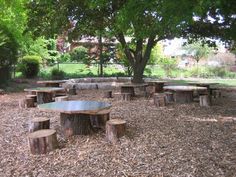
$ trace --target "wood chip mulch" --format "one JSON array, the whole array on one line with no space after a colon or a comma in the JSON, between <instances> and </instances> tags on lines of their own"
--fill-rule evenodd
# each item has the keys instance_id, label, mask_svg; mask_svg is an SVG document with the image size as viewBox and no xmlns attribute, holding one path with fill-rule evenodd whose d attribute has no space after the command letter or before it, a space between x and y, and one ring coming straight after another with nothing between
<instances>
[{"instance_id":1,"label":"wood chip mulch","mask_svg":"<svg viewBox=\"0 0 236 177\"><path fill-rule=\"evenodd\" d=\"M60 129L59 114L57 113L40 111L36 108L19 109L18 102L26 93L15 93L0 95L0 177L14 176L35 177L62 177L85 176L104 176L111 177L115 176L136 177L144 176L155 177L236 177L236 96L232 93L225 93L223 98L218 98L213 100L213 106L209 108L201 108L197 102L189 104L171 104L165 107L159 108L155 107L151 101L146 98L139 97L129 102L120 101L115 98L110 99L102 98L104 91L90 90L85 90L70 99L107 101L112 103L111 114L111 118L121 118L127 121L127 131L125 136L120 139L120 143L113 145L106 141L104 131L100 131L88 136L76 136L66 139L63 135ZM51 127L57 130L60 148L45 155L30 155L27 138L28 132L28 121L34 117L43 116L50 118L51 123Z\"/></svg>"}]
</instances>

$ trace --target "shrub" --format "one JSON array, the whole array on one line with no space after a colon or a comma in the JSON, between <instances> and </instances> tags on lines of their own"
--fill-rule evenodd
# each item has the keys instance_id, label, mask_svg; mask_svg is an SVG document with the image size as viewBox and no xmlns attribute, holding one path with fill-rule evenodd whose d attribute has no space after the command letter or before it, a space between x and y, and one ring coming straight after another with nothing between
<instances>
[{"instance_id":1,"label":"shrub","mask_svg":"<svg viewBox=\"0 0 236 177\"><path fill-rule=\"evenodd\" d=\"M23 76L27 78L32 78L38 75L40 63L39 62L41 59L41 57L37 56L24 56L21 60L19 65L18 68L21 73L22 71Z\"/></svg>"},{"instance_id":2,"label":"shrub","mask_svg":"<svg viewBox=\"0 0 236 177\"><path fill-rule=\"evenodd\" d=\"M59 62L63 63L66 62L70 62L71 61L71 57L69 53L66 53L62 54L59 58Z\"/></svg>"},{"instance_id":3,"label":"shrub","mask_svg":"<svg viewBox=\"0 0 236 177\"><path fill-rule=\"evenodd\" d=\"M89 64L90 63L88 55L88 49L82 46L74 48L70 54L71 58L71 61L82 62L86 64Z\"/></svg>"},{"instance_id":4,"label":"shrub","mask_svg":"<svg viewBox=\"0 0 236 177\"><path fill-rule=\"evenodd\" d=\"M64 79L65 75L65 72L56 68L53 68L51 71L51 79L56 80Z\"/></svg>"}]
</instances>

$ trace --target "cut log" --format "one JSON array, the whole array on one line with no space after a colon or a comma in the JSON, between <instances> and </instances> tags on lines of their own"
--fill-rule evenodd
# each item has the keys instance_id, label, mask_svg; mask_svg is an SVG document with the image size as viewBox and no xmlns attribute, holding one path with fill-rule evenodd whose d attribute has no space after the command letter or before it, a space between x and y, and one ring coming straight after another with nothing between
<instances>
[{"instance_id":1,"label":"cut log","mask_svg":"<svg viewBox=\"0 0 236 177\"><path fill-rule=\"evenodd\" d=\"M26 95L26 98L33 98L35 103L36 101L37 103L37 95Z\"/></svg>"},{"instance_id":2,"label":"cut log","mask_svg":"<svg viewBox=\"0 0 236 177\"><path fill-rule=\"evenodd\" d=\"M32 98L25 98L20 100L19 101L19 107L22 108L26 108L35 107L34 103L34 99Z\"/></svg>"},{"instance_id":3,"label":"cut log","mask_svg":"<svg viewBox=\"0 0 236 177\"><path fill-rule=\"evenodd\" d=\"M68 96L58 96L60 97L55 97L55 102L68 101Z\"/></svg>"},{"instance_id":4,"label":"cut log","mask_svg":"<svg viewBox=\"0 0 236 177\"><path fill-rule=\"evenodd\" d=\"M174 94L171 92L164 92L165 96L166 103L169 103L174 102Z\"/></svg>"},{"instance_id":5,"label":"cut log","mask_svg":"<svg viewBox=\"0 0 236 177\"><path fill-rule=\"evenodd\" d=\"M131 101L131 93L121 93L121 99L125 101Z\"/></svg>"},{"instance_id":6,"label":"cut log","mask_svg":"<svg viewBox=\"0 0 236 177\"><path fill-rule=\"evenodd\" d=\"M60 116L60 121L62 128L63 131L65 136L68 137L74 135L87 135L92 133L93 132L93 128L90 121L90 115L88 114L73 114L61 113Z\"/></svg>"},{"instance_id":7,"label":"cut log","mask_svg":"<svg viewBox=\"0 0 236 177\"><path fill-rule=\"evenodd\" d=\"M207 95L201 95L199 98L201 108L202 107L207 107L211 106L211 100L209 96Z\"/></svg>"},{"instance_id":8,"label":"cut log","mask_svg":"<svg viewBox=\"0 0 236 177\"><path fill-rule=\"evenodd\" d=\"M180 103L188 103L193 102L193 91L176 91L174 95L175 102Z\"/></svg>"},{"instance_id":9,"label":"cut log","mask_svg":"<svg viewBox=\"0 0 236 177\"><path fill-rule=\"evenodd\" d=\"M45 83L45 86L48 87L60 87L60 83Z\"/></svg>"},{"instance_id":10,"label":"cut log","mask_svg":"<svg viewBox=\"0 0 236 177\"><path fill-rule=\"evenodd\" d=\"M58 143L56 134L56 130L50 129L45 129L43 130L39 130L29 134L28 139L31 153L34 154L46 154L46 153L51 151L57 148L58 148Z\"/></svg>"},{"instance_id":11,"label":"cut log","mask_svg":"<svg viewBox=\"0 0 236 177\"><path fill-rule=\"evenodd\" d=\"M220 98L221 96L221 91L216 89L212 91L212 95L214 98L218 98L216 97Z\"/></svg>"},{"instance_id":12,"label":"cut log","mask_svg":"<svg viewBox=\"0 0 236 177\"><path fill-rule=\"evenodd\" d=\"M126 121L119 119L113 119L106 122L106 136L107 140L113 143L114 143L118 142L120 137L124 136L125 132L125 129Z\"/></svg>"},{"instance_id":13,"label":"cut log","mask_svg":"<svg viewBox=\"0 0 236 177\"><path fill-rule=\"evenodd\" d=\"M37 103L39 104L48 103L53 101L53 94L52 93L42 92L37 92Z\"/></svg>"},{"instance_id":14,"label":"cut log","mask_svg":"<svg viewBox=\"0 0 236 177\"><path fill-rule=\"evenodd\" d=\"M30 119L29 128L29 132L32 132L43 129L49 129L50 127L50 119L48 118L42 117L38 117L40 118L35 118L31 120Z\"/></svg>"},{"instance_id":15,"label":"cut log","mask_svg":"<svg viewBox=\"0 0 236 177\"><path fill-rule=\"evenodd\" d=\"M70 95L76 95L76 88L74 87L75 88L71 88L67 90L67 93Z\"/></svg>"},{"instance_id":16,"label":"cut log","mask_svg":"<svg viewBox=\"0 0 236 177\"><path fill-rule=\"evenodd\" d=\"M110 116L110 110L103 110L101 111L100 111L94 115L91 115L90 117L91 125L96 128L106 129L105 128L106 122L109 120Z\"/></svg>"},{"instance_id":17,"label":"cut log","mask_svg":"<svg viewBox=\"0 0 236 177\"><path fill-rule=\"evenodd\" d=\"M122 95L124 93L130 93L132 97L136 95L135 94L134 87L122 87L121 85L121 91Z\"/></svg>"},{"instance_id":18,"label":"cut log","mask_svg":"<svg viewBox=\"0 0 236 177\"><path fill-rule=\"evenodd\" d=\"M112 91L105 91L103 97L106 98L112 98Z\"/></svg>"},{"instance_id":19,"label":"cut log","mask_svg":"<svg viewBox=\"0 0 236 177\"><path fill-rule=\"evenodd\" d=\"M154 104L158 107L162 107L166 105L165 95L164 94L154 93L153 98Z\"/></svg>"}]
</instances>

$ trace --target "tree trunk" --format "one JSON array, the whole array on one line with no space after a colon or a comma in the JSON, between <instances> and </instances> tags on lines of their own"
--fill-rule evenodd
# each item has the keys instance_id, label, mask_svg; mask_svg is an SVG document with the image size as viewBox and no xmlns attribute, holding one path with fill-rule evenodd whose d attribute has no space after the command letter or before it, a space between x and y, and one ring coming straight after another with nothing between
<instances>
[{"instance_id":1,"label":"tree trunk","mask_svg":"<svg viewBox=\"0 0 236 177\"><path fill-rule=\"evenodd\" d=\"M99 52L100 50L99 54L100 68L100 74L99 72L100 76L103 76L103 50L102 37L103 36L99 35L99 41L98 39L99 45Z\"/></svg>"},{"instance_id":2,"label":"tree trunk","mask_svg":"<svg viewBox=\"0 0 236 177\"><path fill-rule=\"evenodd\" d=\"M143 83L143 74L145 66L139 66L141 65L140 63L138 67L137 64L134 64L137 66L134 66L134 69L132 70L134 70L132 82L135 83Z\"/></svg>"}]
</instances>

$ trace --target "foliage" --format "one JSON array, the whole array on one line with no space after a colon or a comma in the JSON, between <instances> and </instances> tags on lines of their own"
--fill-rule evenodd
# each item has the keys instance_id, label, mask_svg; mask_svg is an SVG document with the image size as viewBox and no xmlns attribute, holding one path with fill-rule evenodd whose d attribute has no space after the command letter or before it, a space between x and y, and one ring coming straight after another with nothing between
<instances>
[{"instance_id":1,"label":"foliage","mask_svg":"<svg viewBox=\"0 0 236 177\"><path fill-rule=\"evenodd\" d=\"M157 64L159 59L164 57L163 48L163 46L159 43L157 43L153 48L151 53L150 58L148 62L148 64Z\"/></svg>"},{"instance_id":2,"label":"foliage","mask_svg":"<svg viewBox=\"0 0 236 177\"><path fill-rule=\"evenodd\" d=\"M63 53L65 54L61 54L58 60L60 64L61 63L71 62L71 55L68 53Z\"/></svg>"},{"instance_id":3,"label":"foliage","mask_svg":"<svg viewBox=\"0 0 236 177\"><path fill-rule=\"evenodd\" d=\"M177 60L174 58L167 58L166 57L158 59L158 63L164 70L166 74L166 76L171 76L171 74L172 70L176 69L177 65Z\"/></svg>"},{"instance_id":4,"label":"foliage","mask_svg":"<svg viewBox=\"0 0 236 177\"><path fill-rule=\"evenodd\" d=\"M24 56L20 61L18 68L21 73L22 71L23 76L27 78L32 78L37 76L39 71L40 63L38 62L42 59L41 58L40 56Z\"/></svg>"},{"instance_id":5,"label":"foliage","mask_svg":"<svg viewBox=\"0 0 236 177\"><path fill-rule=\"evenodd\" d=\"M190 1L186 0L178 1L178 4L174 1L166 0L161 1L157 0L152 0L142 1L138 0L126 1L120 0L112 1L114 0L104 1L100 0L96 1L92 0L58 1L44 1L32 0L28 2L29 12L29 26L32 28L35 35L42 34L50 35L59 34L64 30L68 32L69 36L77 39L82 35L90 35L99 36L104 34L116 37L122 45L124 52L133 70L134 75L133 82L142 82L143 73L146 65L150 57L151 51L157 42L164 39L171 39L175 37L187 37L190 39L205 37L212 38L221 37L226 40L231 40L235 35L235 11L228 7L235 7L234 0L220 0L216 1L210 0L205 3L201 0ZM131 42L127 41L125 36L130 36ZM208 19L209 15L214 21L214 23ZM131 45L135 46L134 50ZM43 19L41 14L44 14Z\"/></svg>"},{"instance_id":6,"label":"foliage","mask_svg":"<svg viewBox=\"0 0 236 177\"><path fill-rule=\"evenodd\" d=\"M51 79L56 80L64 79L65 77L65 72L56 68L53 68L51 71Z\"/></svg>"},{"instance_id":7,"label":"foliage","mask_svg":"<svg viewBox=\"0 0 236 177\"><path fill-rule=\"evenodd\" d=\"M88 49L82 46L81 46L74 48L70 54L71 58L71 61L82 62L85 64L89 64L90 62L88 54Z\"/></svg>"},{"instance_id":8,"label":"foliage","mask_svg":"<svg viewBox=\"0 0 236 177\"><path fill-rule=\"evenodd\" d=\"M0 84L3 84L7 82L11 77L11 66L17 62L17 54L18 44L13 35L6 26L4 26L0 24Z\"/></svg>"}]
</instances>

